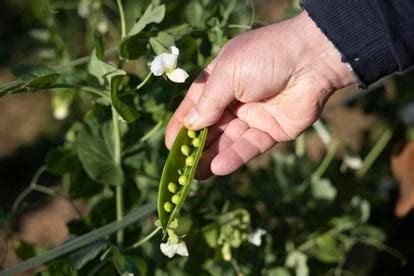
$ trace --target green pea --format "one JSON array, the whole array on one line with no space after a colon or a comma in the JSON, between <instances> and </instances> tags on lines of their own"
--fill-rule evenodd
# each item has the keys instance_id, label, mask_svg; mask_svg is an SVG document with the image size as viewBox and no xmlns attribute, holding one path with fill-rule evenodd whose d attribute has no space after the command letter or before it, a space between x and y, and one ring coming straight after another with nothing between
<instances>
[{"instance_id":1,"label":"green pea","mask_svg":"<svg viewBox=\"0 0 414 276\"><path fill-rule=\"evenodd\" d=\"M172 203L177 204L178 204L178 203L180 199L180 195L176 194L174 195L173 195L171 199Z\"/></svg>"},{"instance_id":2,"label":"green pea","mask_svg":"<svg viewBox=\"0 0 414 276\"><path fill-rule=\"evenodd\" d=\"M201 142L202 142L200 138L195 138L194 140L193 138L192 144L194 147L199 148L201 146Z\"/></svg>"},{"instance_id":3,"label":"green pea","mask_svg":"<svg viewBox=\"0 0 414 276\"><path fill-rule=\"evenodd\" d=\"M192 139L196 138L197 137L197 133L196 132L192 130L188 130L187 133L188 137Z\"/></svg>"},{"instance_id":4,"label":"green pea","mask_svg":"<svg viewBox=\"0 0 414 276\"><path fill-rule=\"evenodd\" d=\"M163 206L165 211L169 213L172 211L174 206L173 205L171 202L165 202Z\"/></svg>"},{"instance_id":5,"label":"green pea","mask_svg":"<svg viewBox=\"0 0 414 276\"><path fill-rule=\"evenodd\" d=\"M187 145L182 145L181 147L181 151L183 155L188 156L191 154L191 150L189 146Z\"/></svg>"},{"instance_id":6,"label":"green pea","mask_svg":"<svg viewBox=\"0 0 414 276\"><path fill-rule=\"evenodd\" d=\"M187 180L188 180L187 176L183 175L181 175L178 179L178 183L181 185L185 185L187 184Z\"/></svg>"},{"instance_id":7,"label":"green pea","mask_svg":"<svg viewBox=\"0 0 414 276\"><path fill-rule=\"evenodd\" d=\"M186 165L189 166L193 166L195 161L195 160L194 156L188 156L185 161Z\"/></svg>"},{"instance_id":8,"label":"green pea","mask_svg":"<svg viewBox=\"0 0 414 276\"><path fill-rule=\"evenodd\" d=\"M169 182L168 185L168 190L172 193L176 193L177 191L177 185L175 183L171 182Z\"/></svg>"}]
</instances>

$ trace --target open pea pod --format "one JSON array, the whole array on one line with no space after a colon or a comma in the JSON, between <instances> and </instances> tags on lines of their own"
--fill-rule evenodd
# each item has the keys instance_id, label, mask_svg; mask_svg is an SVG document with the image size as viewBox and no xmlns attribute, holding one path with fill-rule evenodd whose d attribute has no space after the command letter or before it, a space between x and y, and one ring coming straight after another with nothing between
<instances>
[{"instance_id":1,"label":"open pea pod","mask_svg":"<svg viewBox=\"0 0 414 276\"><path fill-rule=\"evenodd\" d=\"M183 128L182 128L177 136L164 166L159 187L158 200L158 214L164 233L169 225L178 215L188 194L190 187L192 181L202 154L207 134L207 127L197 132Z\"/></svg>"}]
</instances>

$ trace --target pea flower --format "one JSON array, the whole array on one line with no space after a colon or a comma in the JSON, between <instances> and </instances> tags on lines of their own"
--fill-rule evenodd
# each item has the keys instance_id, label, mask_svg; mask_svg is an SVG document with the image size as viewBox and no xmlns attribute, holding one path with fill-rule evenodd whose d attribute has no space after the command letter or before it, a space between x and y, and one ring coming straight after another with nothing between
<instances>
[{"instance_id":1,"label":"pea flower","mask_svg":"<svg viewBox=\"0 0 414 276\"><path fill-rule=\"evenodd\" d=\"M262 235L263 237L266 233L267 232L263 229L259 228L253 232L249 233L248 238L248 242L249 242L254 245L258 247L261 246L262 240Z\"/></svg>"},{"instance_id":2,"label":"pea flower","mask_svg":"<svg viewBox=\"0 0 414 276\"><path fill-rule=\"evenodd\" d=\"M168 257L171 258L176 254L182 256L189 256L188 250L186 244L182 241L178 243L170 243L169 241L166 243L161 243L160 246L161 252Z\"/></svg>"},{"instance_id":3,"label":"pea flower","mask_svg":"<svg viewBox=\"0 0 414 276\"><path fill-rule=\"evenodd\" d=\"M157 55L151 63L150 68L151 66L151 72L156 76L160 76L164 74L172 81L178 83L183 83L187 79L189 75L182 69L177 67L177 61L179 53L179 49L171 45L171 53L164 53Z\"/></svg>"}]
</instances>

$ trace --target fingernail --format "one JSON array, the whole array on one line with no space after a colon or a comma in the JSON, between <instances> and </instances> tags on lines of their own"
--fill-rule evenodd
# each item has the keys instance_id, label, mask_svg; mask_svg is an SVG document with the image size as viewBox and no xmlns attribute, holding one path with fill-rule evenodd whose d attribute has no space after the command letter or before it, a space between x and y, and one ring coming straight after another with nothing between
<instances>
[{"instance_id":1,"label":"fingernail","mask_svg":"<svg viewBox=\"0 0 414 276\"><path fill-rule=\"evenodd\" d=\"M184 120L184 124L188 127L190 127L195 124L199 117L199 116L198 112L194 109L193 108L185 118Z\"/></svg>"}]
</instances>

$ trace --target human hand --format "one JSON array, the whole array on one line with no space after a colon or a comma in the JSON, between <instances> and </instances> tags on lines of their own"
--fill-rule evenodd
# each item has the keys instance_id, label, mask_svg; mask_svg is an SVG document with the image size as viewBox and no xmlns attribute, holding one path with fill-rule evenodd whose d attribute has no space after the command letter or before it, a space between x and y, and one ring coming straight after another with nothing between
<instances>
[{"instance_id":1,"label":"human hand","mask_svg":"<svg viewBox=\"0 0 414 276\"><path fill-rule=\"evenodd\" d=\"M305 11L291 19L243 34L229 41L218 55L193 83L185 97L168 124L166 135L166 144L169 149L182 125L195 130L209 126L209 134L206 144L206 149L197 174L200 179L207 178L213 174L220 175L229 174L256 156L266 151L279 142L295 139L318 118L326 101L335 90L347 86L353 82L351 71L341 60L340 55L331 43L308 16Z\"/></svg>"}]
</instances>

